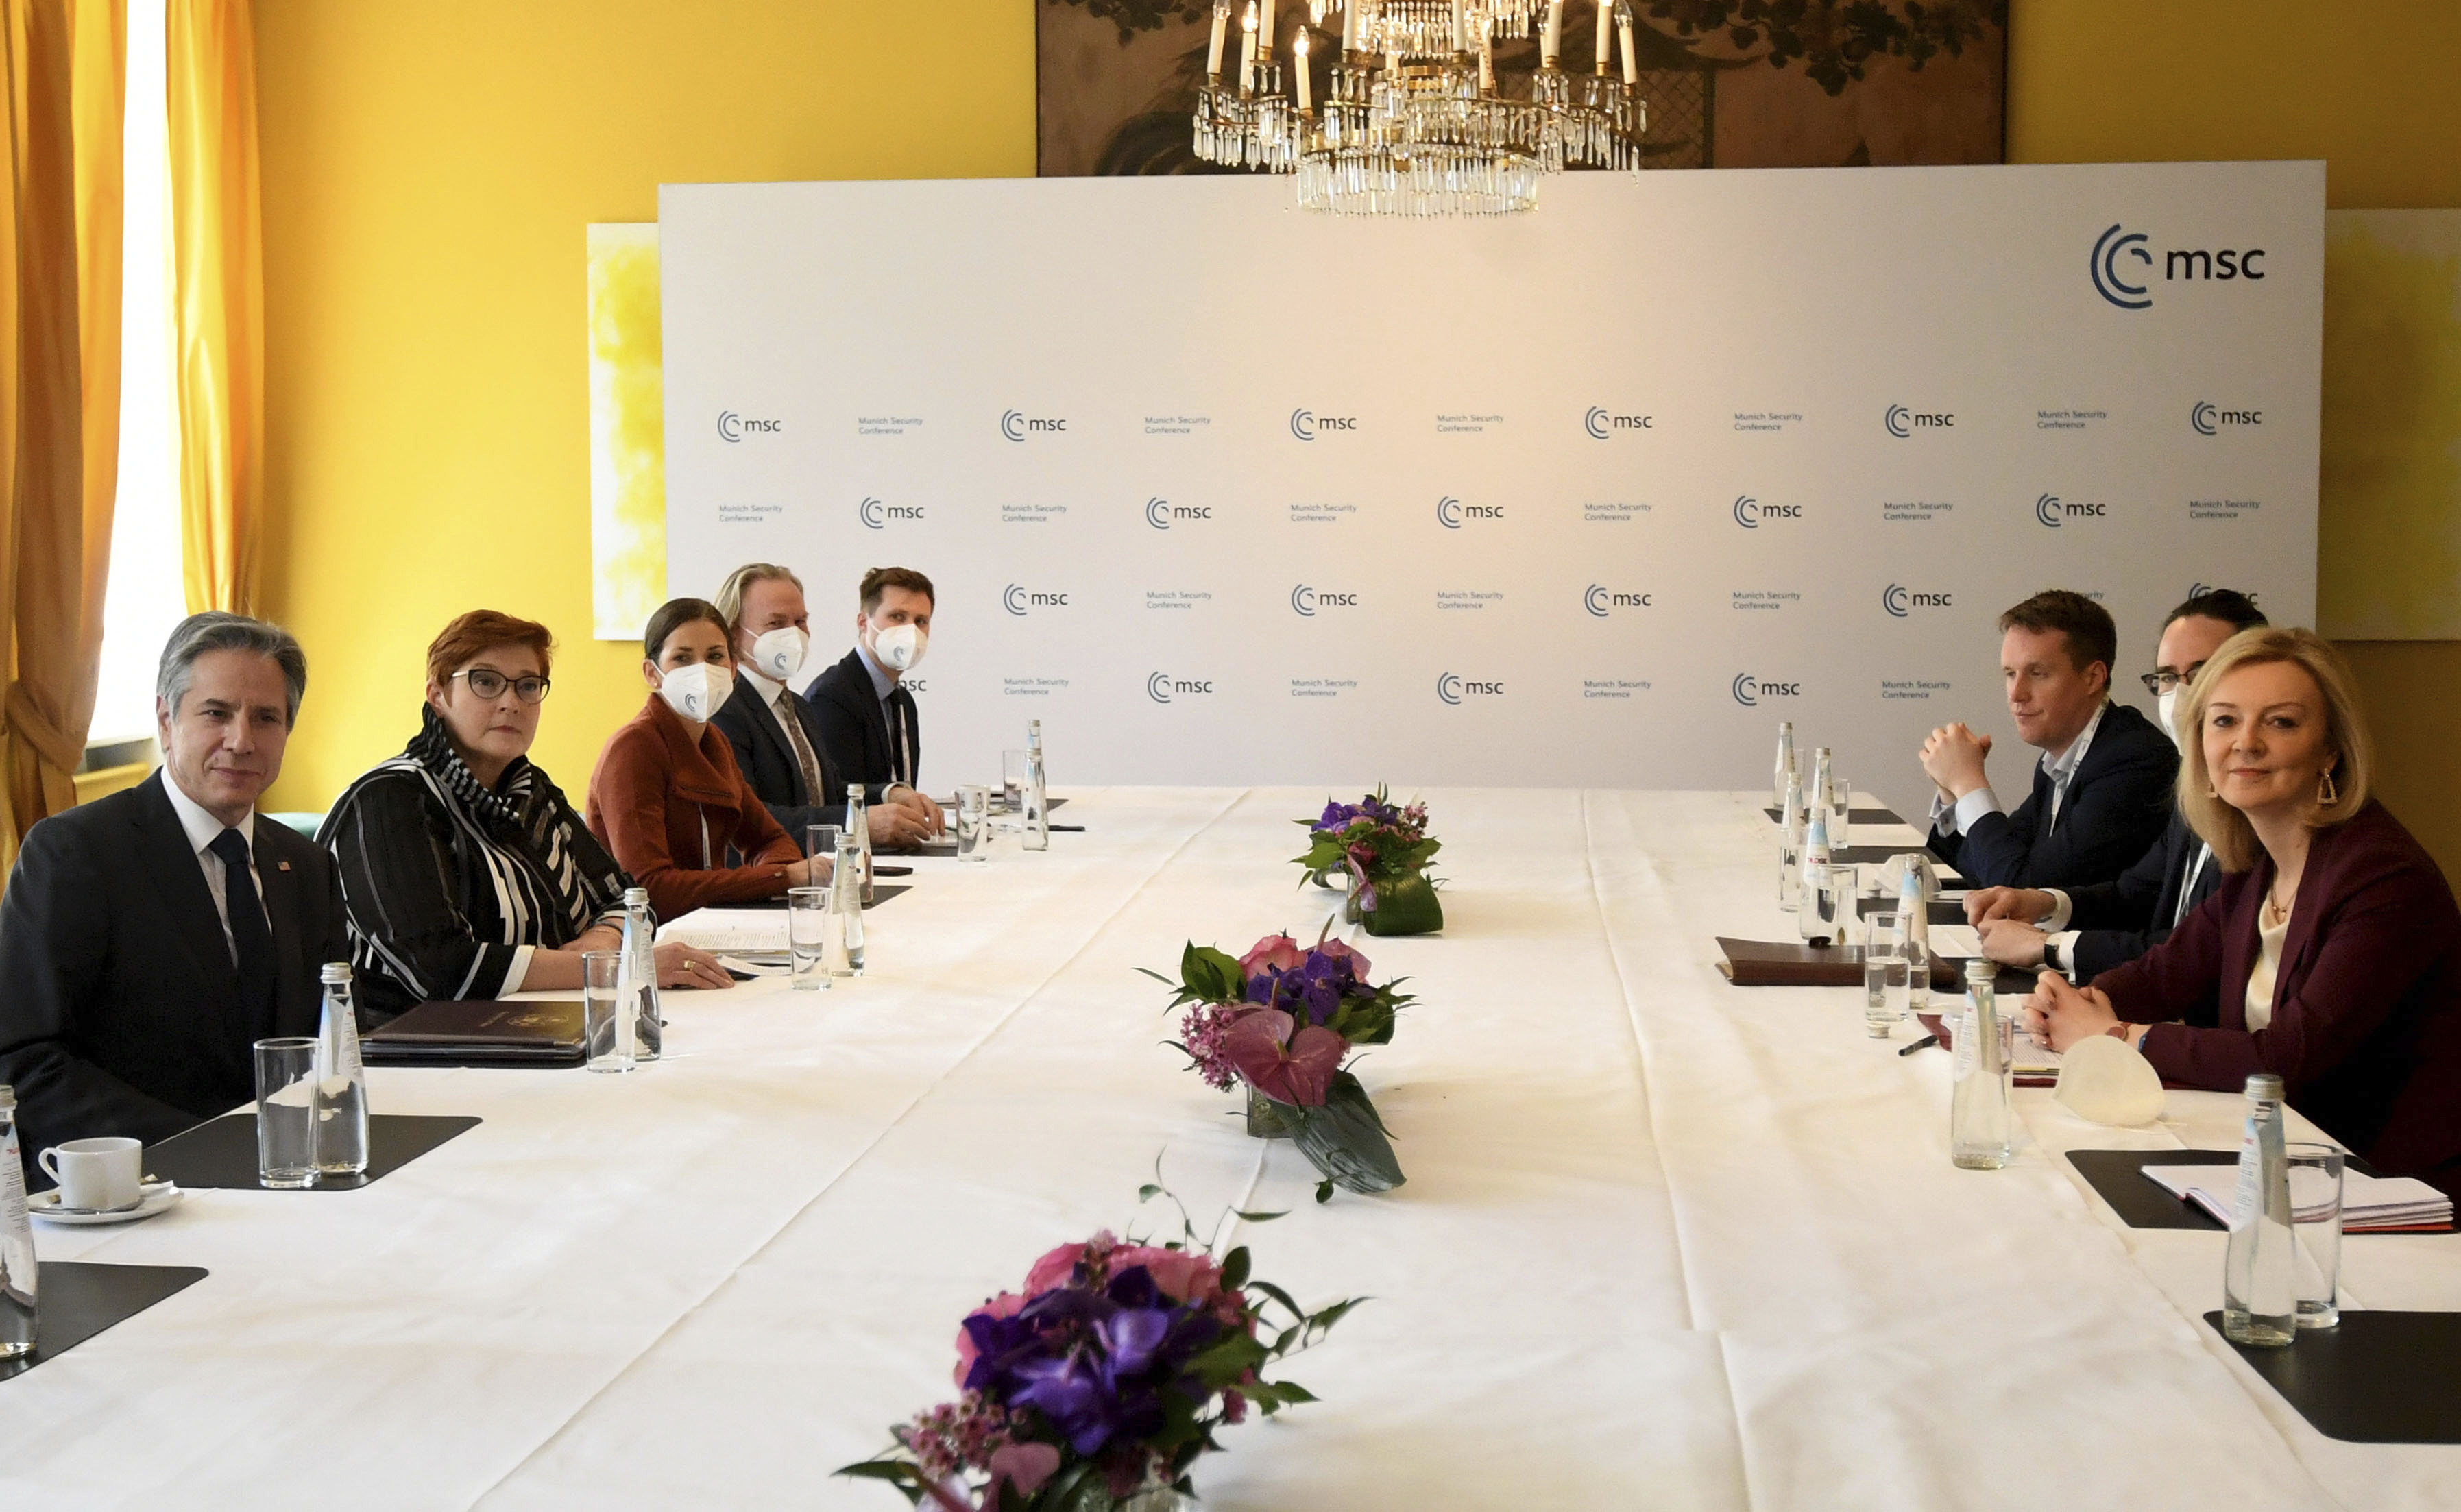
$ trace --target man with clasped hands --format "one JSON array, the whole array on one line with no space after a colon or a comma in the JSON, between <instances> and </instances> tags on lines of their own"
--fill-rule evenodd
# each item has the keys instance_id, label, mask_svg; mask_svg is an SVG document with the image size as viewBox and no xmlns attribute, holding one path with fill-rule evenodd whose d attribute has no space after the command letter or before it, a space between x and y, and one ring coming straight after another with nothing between
<instances>
[{"instance_id":1,"label":"man with clasped hands","mask_svg":"<svg viewBox=\"0 0 2461 1512\"><path fill-rule=\"evenodd\" d=\"M278 627L229 613L190 616L172 633L158 669L158 730L164 766L138 786L41 820L27 835L0 909L0 1078L17 1089L25 1156L64 1139L119 1135L153 1143L254 1097L253 1041L316 1033L320 1015L319 967L350 958L341 894L331 860L310 841L255 812L259 797L276 777L307 683L306 658L296 640Z\"/></svg>"},{"instance_id":2,"label":"man with clasped hands","mask_svg":"<svg viewBox=\"0 0 2461 1512\"><path fill-rule=\"evenodd\" d=\"M2112 618L2100 605L2074 591L2053 589L2033 596L2001 614L2001 660L2009 708L2022 740L2044 752L2033 776L2032 792L2013 813L2006 812L1984 774L1991 742L1960 722L1935 729L1920 750L1921 764L1936 786L1929 847L1977 886L2077 886L2114 879L2161 838L2170 817L2169 796L2179 756L2170 739L2135 710L2107 697L2118 642Z\"/></svg>"}]
</instances>

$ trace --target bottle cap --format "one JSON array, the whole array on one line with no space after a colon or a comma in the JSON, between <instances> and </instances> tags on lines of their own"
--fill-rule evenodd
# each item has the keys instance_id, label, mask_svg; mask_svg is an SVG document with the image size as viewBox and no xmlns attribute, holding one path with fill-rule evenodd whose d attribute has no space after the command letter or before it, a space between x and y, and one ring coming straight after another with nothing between
<instances>
[{"instance_id":1,"label":"bottle cap","mask_svg":"<svg viewBox=\"0 0 2461 1512\"><path fill-rule=\"evenodd\" d=\"M353 980L353 971L351 966L343 961L324 964L320 970L320 982L326 985L349 985Z\"/></svg>"},{"instance_id":2,"label":"bottle cap","mask_svg":"<svg viewBox=\"0 0 2461 1512\"><path fill-rule=\"evenodd\" d=\"M649 903L649 895L646 887L634 886L627 888L624 894L625 906L645 905Z\"/></svg>"},{"instance_id":3,"label":"bottle cap","mask_svg":"<svg viewBox=\"0 0 2461 1512\"><path fill-rule=\"evenodd\" d=\"M1964 963L1963 974L1968 983L1989 983L1996 980L1997 964L1985 958L1971 958Z\"/></svg>"},{"instance_id":4,"label":"bottle cap","mask_svg":"<svg viewBox=\"0 0 2461 1512\"><path fill-rule=\"evenodd\" d=\"M2251 1099L2280 1100L2284 1097L2284 1086L2282 1078L2277 1075L2258 1074L2248 1076L2245 1086L2245 1096Z\"/></svg>"}]
</instances>

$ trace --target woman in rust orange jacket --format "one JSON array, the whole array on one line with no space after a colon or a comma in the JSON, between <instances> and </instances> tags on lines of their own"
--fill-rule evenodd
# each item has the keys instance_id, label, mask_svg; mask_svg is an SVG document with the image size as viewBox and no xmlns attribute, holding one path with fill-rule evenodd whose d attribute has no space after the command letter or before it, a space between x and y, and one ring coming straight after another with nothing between
<instances>
[{"instance_id":1,"label":"woman in rust orange jacket","mask_svg":"<svg viewBox=\"0 0 2461 1512\"><path fill-rule=\"evenodd\" d=\"M645 636L644 676L653 691L644 711L610 736L589 783L587 824L629 873L648 889L655 914L669 920L698 907L755 902L780 896L792 886L827 883L830 860L804 857L741 777L725 735L710 728L707 719L733 691L731 636L715 606L690 598L670 601L652 615Z\"/></svg>"}]
</instances>

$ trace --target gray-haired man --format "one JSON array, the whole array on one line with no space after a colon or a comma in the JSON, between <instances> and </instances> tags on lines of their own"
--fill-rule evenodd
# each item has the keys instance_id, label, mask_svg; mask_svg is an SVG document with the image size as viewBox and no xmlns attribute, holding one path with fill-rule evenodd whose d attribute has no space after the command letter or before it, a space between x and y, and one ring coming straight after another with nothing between
<instances>
[{"instance_id":1,"label":"gray-haired man","mask_svg":"<svg viewBox=\"0 0 2461 1512\"><path fill-rule=\"evenodd\" d=\"M287 630L235 614L198 614L182 623L166 645L158 674L158 727L164 767L137 787L41 820L27 836L0 907L0 1079L15 1088L25 1157L64 1139L114 1135L156 1141L253 1098L252 1042L276 1035L314 1033L319 1019L319 966L349 959L342 901L330 858L310 841L254 812L259 796L275 779L307 681L306 656Z\"/></svg>"}]
</instances>

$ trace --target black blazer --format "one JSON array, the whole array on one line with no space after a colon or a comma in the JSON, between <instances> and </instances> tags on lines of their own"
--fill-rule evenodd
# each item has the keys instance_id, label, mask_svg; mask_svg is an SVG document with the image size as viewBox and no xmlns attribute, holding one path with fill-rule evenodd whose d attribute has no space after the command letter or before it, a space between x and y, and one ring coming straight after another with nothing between
<instances>
[{"instance_id":1,"label":"black blazer","mask_svg":"<svg viewBox=\"0 0 2461 1512\"><path fill-rule=\"evenodd\" d=\"M889 783L894 776L893 748L884 709L859 651L850 650L843 660L820 673L804 692L819 721L827 760L848 780L869 785ZM916 774L920 768L919 716L910 712L906 738Z\"/></svg>"},{"instance_id":2,"label":"black blazer","mask_svg":"<svg viewBox=\"0 0 2461 1512\"><path fill-rule=\"evenodd\" d=\"M1929 847L1964 876L1971 886L2075 887L2114 880L2161 838L2170 820L2178 752L2167 735L2132 707L2108 703L2092 742L2070 783L2055 825L2044 826L2052 786L2038 761L2033 768L2033 792L2013 813L1986 815L1961 837L1933 831Z\"/></svg>"},{"instance_id":3,"label":"black blazer","mask_svg":"<svg viewBox=\"0 0 2461 1512\"><path fill-rule=\"evenodd\" d=\"M733 750L738 770L768 810L799 846L804 843L806 826L817 823L844 826L848 787L827 748L821 720L805 698L788 689L786 693L820 767L824 792L812 795L790 744L771 711L760 706L752 687L738 674L735 693L711 717L710 723L723 734ZM866 788L867 801L876 801L885 792L885 783Z\"/></svg>"},{"instance_id":4,"label":"black blazer","mask_svg":"<svg viewBox=\"0 0 2461 1512\"><path fill-rule=\"evenodd\" d=\"M0 1079L16 1089L24 1160L63 1139L117 1135L155 1142L255 1098L252 1043L261 1037L315 1034L320 1021L320 966L351 959L340 889L331 859L312 842L260 814L250 839L276 955L276 999L269 1018L243 1010L226 936L194 852L157 772L137 787L43 820L27 835L0 908Z\"/></svg>"},{"instance_id":5,"label":"black blazer","mask_svg":"<svg viewBox=\"0 0 2461 1512\"><path fill-rule=\"evenodd\" d=\"M2212 895L2219 884L2221 870L2218 862L2207 856L2182 904L2182 887L2202 850L2202 841L2175 811L2160 841L2115 881L2067 889L2072 904L2068 927L2080 932L2071 948L2075 979L2084 982L2141 955L2170 936L2173 923Z\"/></svg>"}]
</instances>

